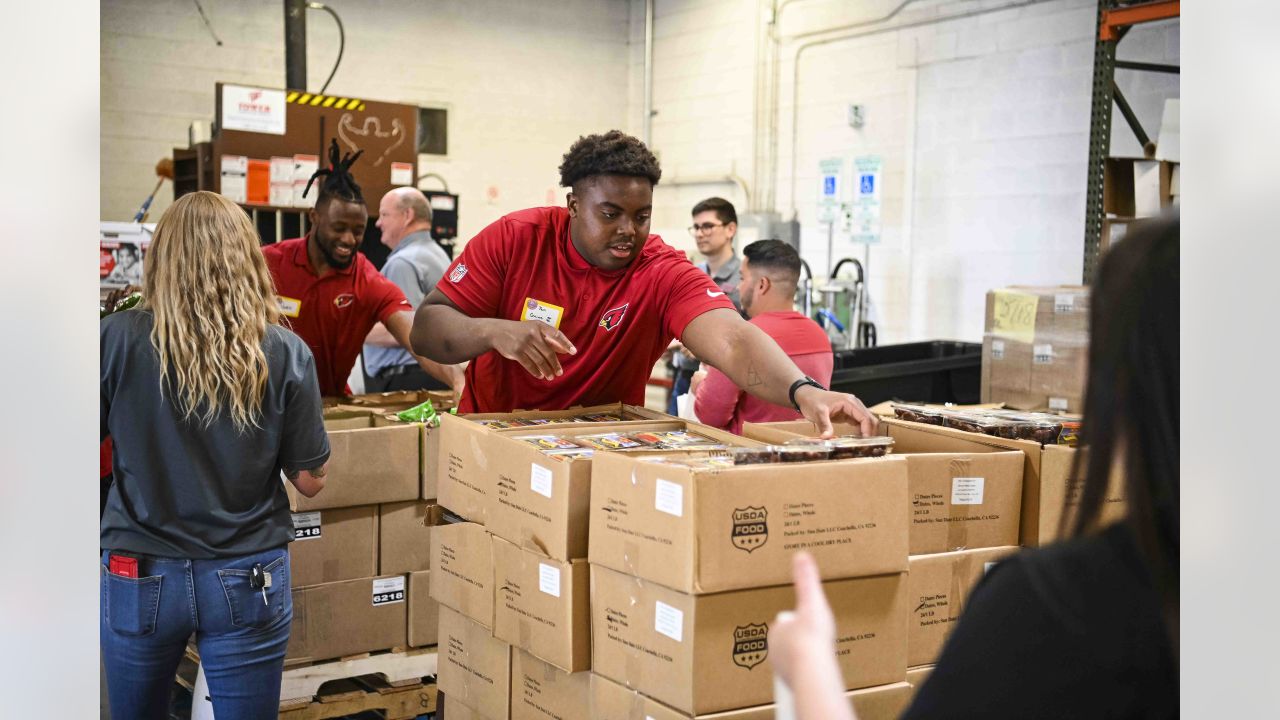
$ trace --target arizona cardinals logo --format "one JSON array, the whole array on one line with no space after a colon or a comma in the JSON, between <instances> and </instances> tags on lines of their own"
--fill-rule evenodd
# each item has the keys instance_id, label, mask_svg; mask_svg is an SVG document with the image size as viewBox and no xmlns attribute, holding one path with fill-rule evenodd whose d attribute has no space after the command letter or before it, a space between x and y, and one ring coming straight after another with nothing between
<instances>
[{"instance_id":1,"label":"arizona cardinals logo","mask_svg":"<svg viewBox=\"0 0 1280 720\"><path fill-rule=\"evenodd\" d=\"M335 297L333 301L336 308L345 308L353 304L355 299L354 295L349 293L345 293Z\"/></svg>"},{"instance_id":2,"label":"arizona cardinals logo","mask_svg":"<svg viewBox=\"0 0 1280 720\"><path fill-rule=\"evenodd\" d=\"M258 90L249 92L249 98L251 102L255 102L262 96L262 92Z\"/></svg>"},{"instance_id":3,"label":"arizona cardinals logo","mask_svg":"<svg viewBox=\"0 0 1280 720\"><path fill-rule=\"evenodd\" d=\"M629 306L629 302L605 312L600 321L599 326L604 328L607 331L611 331L617 327L622 321Z\"/></svg>"}]
</instances>

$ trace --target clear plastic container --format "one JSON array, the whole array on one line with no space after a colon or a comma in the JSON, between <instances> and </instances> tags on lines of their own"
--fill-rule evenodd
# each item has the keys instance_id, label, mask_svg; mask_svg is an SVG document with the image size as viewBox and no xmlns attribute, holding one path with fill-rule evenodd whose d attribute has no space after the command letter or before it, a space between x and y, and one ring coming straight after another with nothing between
<instances>
[{"instance_id":1,"label":"clear plastic container","mask_svg":"<svg viewBox=\"0 0 1280 720\"><path fill-rule=\"evenodd\" d=\"M600 450L621 450L648 447L646 443L624 434L617 432L576 436L572 439L579 444L584 445Z\"/></svg>"},{"instance_id":2,"label":"clear plastic container","mask_svg":"<svg viewBox=\"0 0 1280 720\"><path fill-rule=\"evenodd\" d=\"M905 404L894 404L892 407L897 418L906 421L935 425L943 425L943 414L935 409L919 405Z\"/></svg>"},{"instance_id":3,"label":"clear plastic container","mask_svg":"<svg viewBox=\"0 0 1280 720\"><path fill-rule=\"evenodd\" d=\"M779 462L778 453L771 446L753 448L735 447L727 449L728 456L732 459L734 465L768 464Z\"/></svg>"},{"instance_id":4,"label":"clear plastic container","mask_svg":"<svg viewBox=\"0 0 1280 720\"><path fill-rule=\"evenodd\" d=\"M576 450L586 449L577 443L568 438L551 435L543 435L541 436L524 436L517 438L543 451Z\"/></svg>"},{"instance_id":5,"label":"clear plastic container","mask_svg":"<svg viewBox=\"0 0 1280 720\"><path fill-rule=\"evenodd\" d=\"M892 437L884 436L872 436L868 437L854 436L844 436L835 438L826 442L831 451L831 459L841 459L879 457L892 453L895 442Z\"/></svg>"},{"instance_id":6,"label":"clear plastic container","mask_svg":"<svg viewBox=\"0 0 1280 720\"><path fill-rule=\"evenodd\" d=\"M813 438L796 438L781 446L770 446L776 449L780 462L804 462L828 460L832 458L832 450L827 441Z\"/></svg>"}]
</instances>

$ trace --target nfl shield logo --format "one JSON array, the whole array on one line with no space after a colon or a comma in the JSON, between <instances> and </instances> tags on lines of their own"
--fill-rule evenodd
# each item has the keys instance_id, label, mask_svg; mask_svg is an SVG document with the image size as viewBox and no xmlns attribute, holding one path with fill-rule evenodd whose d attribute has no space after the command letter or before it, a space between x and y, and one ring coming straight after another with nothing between
<instances>
[{"instance_id":1,"label":"nfl shield logo","mask_svg":"<svg viewBox=\"0 0 1280 720\"><path fill-rule=\"evenodd\" d=\"M751 624L736 627L734 631L733 660L736 665L750 670L764 661L768 654L768 629L767 624Z\"/></svg>"},{"instance_id":2,"label":"nfl shield logo","mask_svg":"<svg viewBox=\"0 0 1280 720\"><path fill-rule=\"evenodd\" d=\"M465 277L468 271L467 265L459 263L449 275L449 280L455 284Z\"/></svg>"},{"instance_id":3,"label":"nfl shield logo","mask_svg":"<svg viewBox=\"0 0 1280 720\"><path fill-rule=\"evenodd\" d=\"M734 546L749 553L765 544L768 538L767 517L767 509L760 507L749 507L742 509L734 509L732 518L733 522L731 541Z\"/></svg>"}]
</instances>

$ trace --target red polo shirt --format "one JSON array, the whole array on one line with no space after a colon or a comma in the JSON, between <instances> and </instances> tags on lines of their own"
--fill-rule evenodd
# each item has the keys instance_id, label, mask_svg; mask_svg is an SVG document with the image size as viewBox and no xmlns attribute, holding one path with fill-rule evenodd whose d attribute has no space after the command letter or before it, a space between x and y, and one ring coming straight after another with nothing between
<instances>
[{"instance_id":1,"label":"red polo shirt","mask_svg":"<svg viewBox=\"0 0 1280 720\"><path fill-rule=\"evenodd\" d=\"M327 396L346 395L346 382L368 333L376 323L384 321L396 312L414 310L398 287L379 273L362 253L357 252L351 265L344 269L336 269L322 277L316 275L309 261L305 236L265 246L262 250L273 278L281 307L289 327L308 344L314 355L321 394Z\"/></svg>"},{"instance_id":2,"label":"red polo shirt","mask_svg":"<svg viewBox=\"0 0 1280 720\"><path fill-rule=\"evenodd\" d=\"M700 421L706 424L740 434L744 422L758 423L800 419L802 415L792 407L776 405L747 394L739 388L721 371L708 367L706 377L698 387L694 402L694 411ZM749 321L775 340L802 372L818 381L825 387L829 386L833 371L833 353L829 339L818 324L797 311L761 313Z\"/></svg>"},{"instance_id":3,"label":"red polo shirt","mask_svg":"<svg viewBox=\"0 0 1280 720\"><path fill-rule=\"evenodd\" d=\"M656 235L649 235L639 256L627 267L613 273L600 270L581 257L569 237L569 211L561 206L522 210L499 219L472 238L437 288L466 314L474 318L539 319L557 326L577 348L577 355L559 355L564 374L548 382L531 376L520 364L491 351L476 358L468 367L460 412L503 412L518 409L555 409L618 402L643 405L646 381L672 338L681 336L690 320L715 308L734 309L731 303L709 277Z\"/></svg>"}]
</instances>

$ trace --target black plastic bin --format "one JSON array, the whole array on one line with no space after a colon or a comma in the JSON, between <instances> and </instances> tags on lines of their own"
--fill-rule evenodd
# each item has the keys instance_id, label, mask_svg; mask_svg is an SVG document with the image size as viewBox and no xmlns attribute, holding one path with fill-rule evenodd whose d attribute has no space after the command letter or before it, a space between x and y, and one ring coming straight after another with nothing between
<instances>
[{"instance_id":1,"label":"black plastic bin","mask_svg":"<svg viewBox=\"0 0 1280 720\"><path fill-rule=\"evenodd\" d=\"M891 400L914 402L971 404L979 402L982 344L976 343L937 340L845 350L835 352L832 390L855 394L868 406Z\"/></svg>"}]
</instances>

